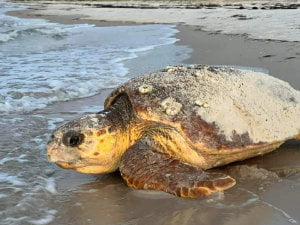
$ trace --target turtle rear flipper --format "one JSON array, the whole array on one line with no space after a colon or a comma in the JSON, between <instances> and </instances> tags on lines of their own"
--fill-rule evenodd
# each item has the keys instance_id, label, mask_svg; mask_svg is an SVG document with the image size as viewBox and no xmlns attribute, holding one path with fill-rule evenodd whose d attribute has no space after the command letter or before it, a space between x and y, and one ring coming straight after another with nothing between
<instances>
[{"instance_id":1,"label":"turtle rear flipper","mask_svg":"<svg viewBox=\"0 0 300 225\"><path fill-rule=\"evenodd\" d=\"M182 162L167 154L163 153L157 151L146 143L145 139L142 139L126 151L122 157L120 167L120 171L122 176L130 187L137 189L160 190L176 195L176 196L194 198L203 197L211 194L211 193L227 189L235 185L235 180L229 176L223 174L206 172L200 169Z\"/></svg>"}]
</instances>

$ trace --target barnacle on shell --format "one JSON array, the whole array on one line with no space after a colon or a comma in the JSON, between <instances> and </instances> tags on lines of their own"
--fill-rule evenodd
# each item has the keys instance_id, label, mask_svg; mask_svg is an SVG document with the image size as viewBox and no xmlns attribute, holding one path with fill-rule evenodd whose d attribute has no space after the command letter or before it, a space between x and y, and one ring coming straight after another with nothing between
<instances>
[{"instance_id":1,"label":"barnacle on shell","mask_svg":"<svg viewBox=\"0 0 300 225\"><path fill-rule=\"evenodd\" d=\"M179 102L174 102L171 106L166 109L166 114L171 115L169 116L173 116L179 113L182 107L182 104L178 103Z\"/></svg>"},{"instance_id":2,"label":"barnacle on shell","mask_svg":"<svg viewBox=\"0 0 300 225\"><path fill-rule=\"evenodd\" d=\"M182 107L182 104L175 101L175 99L171 97L169 97L165 99L160 103L162 104L160 104L163 109L164 111L165 109L166 114L171 116L175 115L179 113Z\"/></svg>"},{"instance_id":3,"label":"barnacle on shell","mask_svg":"<svg viewBox=\"0 0 300 225\"><path fill-rule=\"evenodd\" d=\"M153 90L153 86L151 85L144 84L142 85L141 85L138 89L140 93L144 94L149 93Z\"/></svg>"},{"instance_id":4,"label":"barnacle on shell","mask_svg":"<svg viewBox=\"0 0 300 225\"><path fill-rule=\"evenodd\" d=\"M160 103L162 104L160 104L163 109L165 110L171 106L175 101L175 99L171 97L169 97L165 99Z\"/></svg>"}]
</instances>

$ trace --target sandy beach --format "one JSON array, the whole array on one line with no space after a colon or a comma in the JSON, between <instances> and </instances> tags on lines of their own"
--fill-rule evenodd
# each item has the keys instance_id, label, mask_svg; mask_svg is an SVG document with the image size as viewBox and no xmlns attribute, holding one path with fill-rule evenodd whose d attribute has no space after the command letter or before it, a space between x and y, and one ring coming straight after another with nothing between
<instances>
[{"instance_id":1,"label":"sandy beach","mask_svg":"<svg viewBox=\"0 0 300 225\"><path fill-rule=\"evenodd\" d=\"M242 224L275 225L300 224L299 205L300 197L300 143L295 141L290 141L274 152L266 155L230 165L220 169L237 179L237 185L224 193L217 194L203 199L182 199L163 193L151 191L138 191L128 188L123 181L118 172L106 175L88 175L64 170L57 168L52 172L56 185L56 193L49 202L49 208L55 208L56 212L54 219L45 224L92 224L119 225L152 224L173 225L177 224L188 225L206 224L227 225ZM255 38L256 33L247 35L216 31L208 31L203 25L195 9L180 8L170 6L166 7L147 5L142 9L138 7L108 7L87 3L66 4L62 3L40 3L27 3L30 9L7 12L8 15L23 18L37 18L64 24L94 24L98 26L129 26L139 24L159 23L174 24L179 32L174 37L180 40L175 44L191 48L191 54L182 64L230 65L255 69L259 71L265 71L272 75L288 82L296 89L300 90L300 42L285 40L281 37L276 38L277 31L271 36L264 39L259 37ZM82 107L102 109L103 102L112 89L105 89L99 94L86 98L70 101L53 103L46 108L35 111L34 113L54 116L58 115L65 120L73 119L77 114L73 112ZM141 56L124 63L131 74L135 76L152 68L153 58ZM218 10L228 6L232 10L253 9L253 7L275 7L269 2L264 5L260 4L254 5L248 2L234 2L226 6L224 2L217 5L202 6L203 10ZM235 12L229 12L235 15L244 14ZM151 65L142 69L140 67L147 64ZM295 12L299 12L296 0L296 6Z\"/></svg>"}]
</instances>

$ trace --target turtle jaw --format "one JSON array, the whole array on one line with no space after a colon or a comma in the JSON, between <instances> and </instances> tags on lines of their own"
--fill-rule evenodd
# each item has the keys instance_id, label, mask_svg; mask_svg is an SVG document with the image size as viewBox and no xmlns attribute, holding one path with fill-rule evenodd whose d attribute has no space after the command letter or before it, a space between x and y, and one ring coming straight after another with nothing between
<instances>
[{"instance_id":1,"label":"turtle jaw","mask_svg":"<svg viewBox=\"0 0 300 225\"><path fill-rule=\"evenodd\" d=\"M58 166L64 169L72 169L76 171L81 173L92 174L102 174L109 173L113 172L118 169L119 163L117 159L115 163L111 163L111 161L100 160L96 158L82 158L78 153L78 151L68 151L68 154L63 153L68 150L66 149L60 149L59 147L48 145L47 147L47 151L48 161L54 163ZM71 152L72 154L69 153Z\"/></svg>"},{"instance_id":2,"label":"turtle jaw","mask_svg":"<svg viewBox=\"0 0 300 225\"><path fill-rule=\"evenodd\" d=\"M111 168L109 168L105 165L98 164L94 163L95 164L89 163L85 163L79 162L77 163L58 161L54 163L56 164L56 165L64 169L72 169L78 172L88 174L103 174L110 173L116 171L116 169L115 167Z\"/></svg>"},{"instance_id":3,"label":"turtle jaw","mask_svg":"<svg viewBox=\"0 0 300 225\"><path fill-rule=\"evenodd\" d=\"M80 161L81 157L79 153L73 149L71 148L60 149L57 145L52 143L52 144L49 143L47 147L47 154L48 160L49 162L58 163L66 165L67 164L72 165L76 164L74 163ZM64 166L66 167L68 166Z\"/></svg>"},{"instance_id":4,"label":"turtle jaw","mask_svg":"<svg viewBox=\"0 0 300 225\"><path fill-rule=\"evenodd\" d=\"M67 158L61 154L58 148L53 148L48 146L47 149L47 153L48 161L52 163L54 163L60 167L66 169L74 169L76 168L75 164L76 160L78 162L80 158L76 159L76 158L73 159Z\"/></svg>"},{"instance_id":5,"label":"turtle jaw","mask_svg":"<svg viewBox=\"0 0 300 225\"><path fill-rule=\"evenodd\" d=\"M104 174L111 173L117 170L115 167L109 169L109 168L106 167L108 166L98 165L89 165L91 164L84 166L75 168L76 171L81 173L90 174Z\"/></svg>"},{"instance_id":6,"label":"turtle jaw","mask_svg":"<svg viewBox=\"0 0 300 225\"><path fill-rule=\"evenodd\" d=\"M64 169L74 169L74 165L73 167L72 163L65 162L61 161L59 161L55 162L56 165Z\"/></svg>"},{"instance_id":7,"label":"turtle jaw","mask_svg":"<svg viewBox=\"0 0 300 225\"><path fill-rule=\"evenodd\" d=\"M108 170L106 166L101 165L97 164L88 164L88 165L80 163L76 164L77 163L72 163L60 161L58 161L57 160L56 165L64 169L72 169L78 172L88 174L101 174L110 173L115 171L114 169L110 170Z\"/></svg>"},{"instance_id":8,"label":"turtle jaw","mask_svg":"<svg viewBox=\"0 0 300 225\"><path fill-rule=\"evenodd\" d=\"M114 172L117 169L114 167L109 169L107 165L102 165L97 163L91 162L85 162L85 160L81 159L76 160L72 161L67 161L57 160L52 157L48 155L48 158L49 162L55 163L58 166L64 169L66 169L71 170L71 169L81 173L92 174L101 174Z\"/></svg>"}]
</instances>

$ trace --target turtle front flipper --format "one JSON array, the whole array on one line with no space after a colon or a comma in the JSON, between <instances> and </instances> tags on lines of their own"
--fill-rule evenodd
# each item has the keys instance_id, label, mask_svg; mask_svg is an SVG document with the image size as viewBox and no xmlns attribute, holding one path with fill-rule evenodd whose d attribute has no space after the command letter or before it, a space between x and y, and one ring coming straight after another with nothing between
<instances>
[{"instance_id":1,"label":"turtle front flipper","mask_svg":"<svg viewBox=\"0 0 300 225\"><path fill-rule=\"evenodd\" d=\"M182 197L194 198L203 197L211 194L211 193L227 189L235 185L235 180L229 176L222 174L206 172L200 169L182 162L167 154L157 151L152 147L146 144L148 140L142 139L126 151L122 157L120 165L120 171L122 176L130 187L137 189L160 190Z\"/></svg>"}]
</instances>

